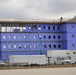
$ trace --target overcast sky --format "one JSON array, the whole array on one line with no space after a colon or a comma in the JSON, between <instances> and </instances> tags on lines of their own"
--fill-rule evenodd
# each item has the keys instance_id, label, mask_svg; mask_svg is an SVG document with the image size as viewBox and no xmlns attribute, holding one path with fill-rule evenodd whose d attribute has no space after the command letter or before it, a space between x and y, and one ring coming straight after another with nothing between
<instances>
[{"instance_id":1,"label":"overcast sky","mask_svg":"<svg viewBox=\"0 0 76 75\"><path fill-rule=\"evenodd\" d=\"M5 19L53 19L60 18L62 16L64 18L70 18L76 15L76 0L0 0L0 18Z\"/></svg>"}]
</instances>

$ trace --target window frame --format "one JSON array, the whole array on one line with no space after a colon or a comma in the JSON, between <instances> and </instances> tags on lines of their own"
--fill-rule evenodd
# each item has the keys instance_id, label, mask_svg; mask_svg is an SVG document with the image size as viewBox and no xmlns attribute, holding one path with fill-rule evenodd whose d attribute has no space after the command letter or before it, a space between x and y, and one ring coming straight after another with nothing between
<instances>
[{"instance_id":1,"label":"window frame","mask_svg":"<svg viewBox=\"0 0 76 75\"><path fill-rule=\"evenodd\" d=\"M44 48L47 48L46 44L45 46L44 44Z\"/></svg>"},{"instance_id":2,"label":"window frame","mask_svg":"<svg viewBox=\"0 0 76 75\"><path fill-rule=\"evenodd\" d=\"M54 43L54 48L56 48L56 45Z\"/></svg>"}]
</instances>

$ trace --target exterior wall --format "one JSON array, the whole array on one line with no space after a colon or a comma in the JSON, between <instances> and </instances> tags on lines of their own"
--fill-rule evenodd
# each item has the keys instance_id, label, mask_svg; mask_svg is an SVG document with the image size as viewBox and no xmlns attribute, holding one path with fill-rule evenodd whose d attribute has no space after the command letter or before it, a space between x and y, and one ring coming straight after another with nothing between
<instances>
[{"instance_id":1,"label":"exterior wall","mask_svg":"<svg viewBox=\"0 0 76 75\"><path fill-rule=\"evenodd\" d=\"M61 32L62 38L61 36L62 42L61 41L62 44L62 50L66 50L67 48L67 28L66 24L62 24L61 26L61 30L62 34Z\"/></svg>"},{"instance_id":2,"label":"exterior wall","mask_svg":"<svg viewBox=\"0 0 76 75\"><path fill-rule=\"evenodd\" d=\"M75 35L76 31L76 24L74 23L68 23L66 24L67 28L67 49L72 50L76 50L76 33Z\"/></svg>"},{"instance_id":3,"label":"exterior wall","mask_svg":"<svg viewBox=\"0 0 76 75\"><path fill-rule=\"evenodd\" d=\"M0 58L5 61L8 60L9 60L9 56L12 55L32 55L32 54L36 55L41 54L41 52L46 55L47 54L47 50L66 50L67 48L67 25L65 24L36 24L36 27L34 28L33 29L31 24L29 25L22 25L22 24L19 26L24 28L19 29L18 26L19 28L18 24L16 24L13 26L17 28L13 29L9 29L9 27L13 27L11 25L7 26L7 25L5 26L4 24L0 24L3 26L1 27L8 27L8 28L4 30L6 31L1 32L0 35L1 36L0 39L0 51L1 49L0 54L1 52L0 56L1 54Z\"/></svg>"}]
</instances>

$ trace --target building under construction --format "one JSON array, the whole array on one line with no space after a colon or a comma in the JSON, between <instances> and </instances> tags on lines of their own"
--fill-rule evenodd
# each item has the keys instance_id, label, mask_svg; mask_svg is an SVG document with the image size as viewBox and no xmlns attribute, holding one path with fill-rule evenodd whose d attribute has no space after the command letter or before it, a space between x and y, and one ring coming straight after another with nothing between
<instances>
[{"instance_id":1,"label":"building under construction","mask_svg":"<svg viewBox=\"0 0 76 75\"><path fill-rule=\"evenodd\" d=\"M9 60L9 56L12 55L37 55L42 54L46 55L47 54L47 50L76 50L76 19L75 18L68 21L53 22L49 21L26 21L8 20L10 21L4 20L0 21L0 60L7 61Z\"/></svg>"}]
</instances>

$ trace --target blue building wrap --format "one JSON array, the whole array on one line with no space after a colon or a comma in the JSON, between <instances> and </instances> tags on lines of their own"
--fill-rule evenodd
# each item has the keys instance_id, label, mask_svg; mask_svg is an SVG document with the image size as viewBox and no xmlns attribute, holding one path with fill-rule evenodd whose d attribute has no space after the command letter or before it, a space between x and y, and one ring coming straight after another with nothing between
<instances>
[{"instance_id":1,"label":"blue building wrap","mask_svg":"<svg viewBox=\"0 0 76 75\"><path fill-rule=\"evenodd\" d=\"M76 37L75 39L76 35L76 23L60 22L37 22L33 21L35 22L30 21L32 22L28 21L29 22L25 21L0 21L0 60L7 61L9 61L9 56L12 55L32 55L45 54L45 55L47 54L47 50L75 50L76 48Z\"/></svg>"}]
</instances>

